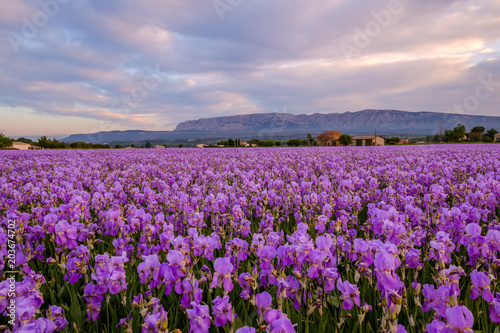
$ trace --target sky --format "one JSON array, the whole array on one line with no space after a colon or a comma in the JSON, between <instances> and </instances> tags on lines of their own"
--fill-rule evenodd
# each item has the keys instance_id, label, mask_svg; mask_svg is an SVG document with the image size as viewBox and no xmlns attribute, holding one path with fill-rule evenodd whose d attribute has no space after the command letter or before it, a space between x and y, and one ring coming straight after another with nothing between
<instances>
[{"instance_id":1,"label":"sky","mask_svg":"<svg viewBox=\"0 0 500 333\"><path fill-rule=\"evenodd\" d=\"M442 0L383 0L155 0L0 0L0 131L9 136L38 136L63 137L68 134L130 129L153 130L173 130L179 122L193 119L254 113L285 112L297 114L332 113L370 109L446 112L465 114L500 116L500 0L464 1Z\"/></svg>"}]
</instances>

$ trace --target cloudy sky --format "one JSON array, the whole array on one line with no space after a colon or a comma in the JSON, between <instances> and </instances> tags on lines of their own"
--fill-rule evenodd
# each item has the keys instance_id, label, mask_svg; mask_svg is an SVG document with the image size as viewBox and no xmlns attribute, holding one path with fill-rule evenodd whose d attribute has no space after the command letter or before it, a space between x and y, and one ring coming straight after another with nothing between
<instances>
[{"instance_id":1,"label":"cloudy sky","mask_svg":"<svg viewBox=\"0 0 500 333\"><path fill-rule=\"evenodd\" d=\"M464 113L482 115L500 115L500 0L464 1L442 0L316 0L166 0L162 1L144 0L0 0L0 131L10 136L58 136L66 134L128 129L171 130L181 121L206 117L268 112L319 113L354 111L371 108Z\"/></svg>"}]
</instances>

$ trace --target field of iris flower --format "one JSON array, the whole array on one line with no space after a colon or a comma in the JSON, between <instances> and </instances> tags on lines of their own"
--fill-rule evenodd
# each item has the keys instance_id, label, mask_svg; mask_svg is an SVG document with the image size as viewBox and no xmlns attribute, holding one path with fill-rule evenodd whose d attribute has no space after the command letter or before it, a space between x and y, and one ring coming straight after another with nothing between
<instances>
[{"instance_id":1,"label":"field of iris flower","mask_svg":"<svg viewBox=\"0 0 500 333\"><path fill-rule=\"evenodd\" d=\"M0 330L15 332L253 332L410 332L500 332L500 283L499 279L500 223L500 145L443 145L435 146L387 147L228 149L149 149L98 151L0 151L0 271Z\"/></svg>"}]
</instances>

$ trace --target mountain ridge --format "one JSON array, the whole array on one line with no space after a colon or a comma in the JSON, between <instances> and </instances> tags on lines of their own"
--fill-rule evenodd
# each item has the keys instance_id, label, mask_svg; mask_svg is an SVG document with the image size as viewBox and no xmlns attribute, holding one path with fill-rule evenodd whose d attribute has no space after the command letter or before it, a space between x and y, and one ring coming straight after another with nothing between
<instances>
[{"instance_id":1,"label":"mountain ridge","mask_svg":"<svg viewBox=\"0 0 500 333\"><path fill-rule=\"evenodd\" d=\"M253 138L266 139L283 139L300 136L304 136L308 133L316 135L324 131L335 130L352 135L362 135L371 134L376 131L381 135L418 136L438 134L441 126L445 129L450 129L460 124L465 125L467 129L477 126L500 129L500 116L469 115L423 111L413 112L397 110L387 110L367 109L360 111L352 112L321 114L262 113L217 117L203 118L181 122L173 131L153 131L137 130L101 132L89 134L74 134L60 140L64 142L84 141L93 143L128 142L151 140L170 142L177 141L219 139L234 137L245 139Z\"/></svg>"}]
</instances>

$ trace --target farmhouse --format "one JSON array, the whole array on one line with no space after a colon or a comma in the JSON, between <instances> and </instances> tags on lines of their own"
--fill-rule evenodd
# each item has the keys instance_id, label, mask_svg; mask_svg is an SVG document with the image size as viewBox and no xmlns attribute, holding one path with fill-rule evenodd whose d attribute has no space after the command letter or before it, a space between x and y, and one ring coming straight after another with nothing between
<instances>
[{"instance_id":1,"label":"farmhouse","mask_svg":"<svg viewBox=\"0 0 500 333\"><path fill-rule=\"evenodd\" d=\"M22 150L38 150L43 148L35 146L27 143L14 141L13 143L12 141L12 147L13 149Z\"/></svg>"},{"instance_id":2,"label":"farmhouse","mask_svg":"<svg viewBox=\"0 0 500 333\"><path fill-rule=\"evenodd\" d=\"M494 142L500 142L500 134L496 134L494 137Z\"/></svg>"},{"instance_id":3,"label":"farmhouse","mask_svg":"<svg viewBox=\"0 0 500 333\"><path fill-rule=\"evenodd\" d=\"M405 138L401 138L398 144L409 144L409 139Z\"/></svg>"},{"instance_id":4,"label":"farmhouse","mask_svg":"<svg viewBox=\"0 0 500 333\"><path fill-rule=\"evenodd\" d=\"M204 148L209 146L205 144L204 144L199 144L195 146L198 148Z\"/></svg>"},{"instance_id":5,"label":"farmhouse","mask_svg":"<svg viewBox=\"0 0 500 333\"><path fill-rule=\"evenodd\" d=\"M162 145L161 145L155 145L154 148L156 148L161 149L166 147Z\"/></svg>"},{"instance_id":6,"label":"farmhouse","mask_svg":"<svg viewBox=\"0 0 500 333\"><path fill-rule=\"evenodd\" d=\"M355 136L351 139L353 140L352 146L384 146L385 144L385 139L379 136L375 136L371 135L372 136Z\"/></svg>"},{"instance_id":7,"label":"farmhouse","mask_svg":"<svg viewBox=\"0 0 500 333\"><path fill-rule=\"evenodd\" d=\"M341 132L337 131L327 131L329 132L324 132L317 136L317 145L320 146L339 146L341 145L339 141L339 139L342 134Z\"/></svg>"}]
</instances>

